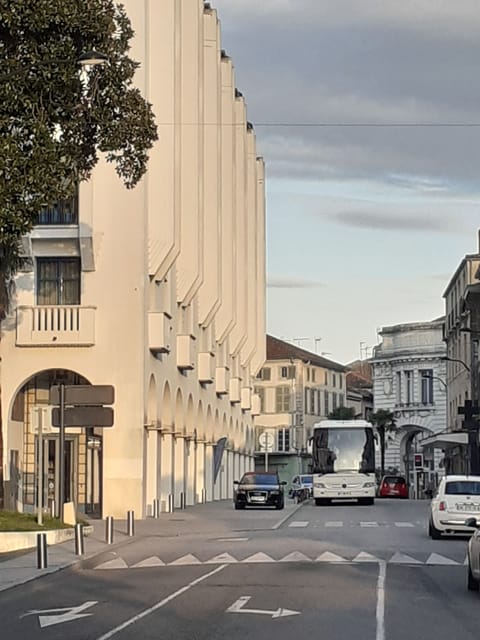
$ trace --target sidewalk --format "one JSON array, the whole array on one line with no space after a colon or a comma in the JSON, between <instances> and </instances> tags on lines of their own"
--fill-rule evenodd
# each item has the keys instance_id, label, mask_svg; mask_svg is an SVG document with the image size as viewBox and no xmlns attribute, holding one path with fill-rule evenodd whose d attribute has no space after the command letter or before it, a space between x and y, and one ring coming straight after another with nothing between
<instances>
[{"instance_id":1,"label":"sidewalk","mask_svg":"<svg viewBox=\"0 0 480 640\"><path fill-rule=\"evenodd\" d=\"M188 507L184 510L178 510L172 513L162 513L158 519L151 518L135 521L135 538L128 537L126 521L115 520L114 525L114 543L110 545L105 542L105 520L92 520L88 522L94 530L84 539L85 555L76 557L74 540L50 546L47 553L48 565L47 569L37 569L37 549L9 554L3 560L0 554L0 592L53 573L93 557L106 551L110 551L128 542L151 536L174 537L201 534L225 534L240 530L247 525L241 518L236 518L231 508L231 500L225 500ZM288 500L284 512L265 511L262 518L258 512L254 522L248 520L248 531L276 528L289 518L302 506Z\"/></svg>"}]
</instances>

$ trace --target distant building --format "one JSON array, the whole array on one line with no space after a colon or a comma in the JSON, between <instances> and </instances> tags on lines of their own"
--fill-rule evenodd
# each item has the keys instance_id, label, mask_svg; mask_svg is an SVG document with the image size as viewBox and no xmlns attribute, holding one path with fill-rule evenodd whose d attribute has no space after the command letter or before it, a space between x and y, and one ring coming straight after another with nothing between
<instances>
[{"instance_id":1,"label":"distant building","mask_svg":"<svg viewBox=\"0 0 480 640\"><path fill-rule=\"evenodd\" d=\"M254 391L260 398L260 414L254 418L255 432L255 462L257 468L265 468L267 449L269 470L278 470L284 480L288 480L294 475L300 472L308 472L311 459L307 440L312 436L313 425L338 407L346 406L346 370L345 366L269 335L267 335L267 360L257 376Z\"/></svg>"},{"instance_id":2,"label":"distant building","mask_svg":"<svg viewBox=\"0 0 480 640\"><path fill-rule=\"evenodd\" d=\"M407 476L417 495L421 497L423 490L437 483L437 474L442 473L442 454L440 450L430 448L423 451L421 440L445 431L446 425L446 365L445 360L446 348L443 339L443 329L444 317L428 322L420 322L384 327L380 332L382 342L375 349L371 362L373 369L374 412L383 409L393 412L396 422L396 433L387 434L386 467ZM424 453L423 467L414 468L414 453Z\"/></svg>"},{"instance_id":3,"label":"distant building","mask_svg":"<svg viewBox=\"0 0 480 640\"><path fill-rule=\"evenodd\" d=\"M346 382L347 389L346 402L346 406L354 409L354 418L369 420L373 411L373 378L372 380L373 371L372 366L369 361L363 360L359 360L347 365Z\"/></svg>"}]
</instances>

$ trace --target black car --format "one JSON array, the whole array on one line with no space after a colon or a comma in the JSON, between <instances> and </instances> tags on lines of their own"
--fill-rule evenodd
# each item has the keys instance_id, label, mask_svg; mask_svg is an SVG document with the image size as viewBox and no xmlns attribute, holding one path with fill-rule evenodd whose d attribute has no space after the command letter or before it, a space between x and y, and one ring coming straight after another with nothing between
<instances>
[{"instance_id":1,"label":"black car","mask_svg":"<svg viewBox=\"0 0 480 640\"><path fill-rule=\"evenodd\" d=\"M273 506L277 509L284 509L284 491L283 486L287 484L285 481L280 481L278 474L275 472L248 472L243 475L242 480L233 482L237 486L234 492L234 503L235 509L243 509L248 506Z\"/></svg>"}]
</instances>

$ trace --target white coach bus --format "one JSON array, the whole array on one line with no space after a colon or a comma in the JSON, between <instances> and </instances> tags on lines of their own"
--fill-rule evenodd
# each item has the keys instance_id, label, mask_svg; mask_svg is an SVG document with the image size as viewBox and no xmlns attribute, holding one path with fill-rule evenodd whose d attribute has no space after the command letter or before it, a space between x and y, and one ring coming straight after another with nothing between
<instances>
[{"instance_id":1,"label":"white coach bus","mask_svg":"<svg viewBox=\"0 0 480 640\"><path fill-rule=\"evenodd\" d=\"M314 425L312 446L313 497L317 506L328 504L332 500L356 499L359 504L374 504L376 488L375 467L375 439L374 428L369 422L362 420L324 420Z\"/></svg>"}]
</instances>

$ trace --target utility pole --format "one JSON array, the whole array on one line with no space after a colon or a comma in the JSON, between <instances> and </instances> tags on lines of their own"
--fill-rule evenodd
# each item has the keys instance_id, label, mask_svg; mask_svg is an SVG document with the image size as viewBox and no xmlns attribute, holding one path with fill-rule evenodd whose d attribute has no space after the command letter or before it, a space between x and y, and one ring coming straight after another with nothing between
<instances>
[{"instance_id":1,"label":"utility pole","mask_svg":"<svg viewBox=\"0 0 480 640\"><path fill-rule=\"evenodd\" d=\"M467 431L468 435L469 465L469 473L473 475L480 475L480 467L479 444L478 438L479 424L478 420L479 416L479 409L478 405L473 405L472 400L466 400L463 407L459 407L458 412L459 414L464 416L463 424L463 428Z\"/></svg>"}]
</instances>

